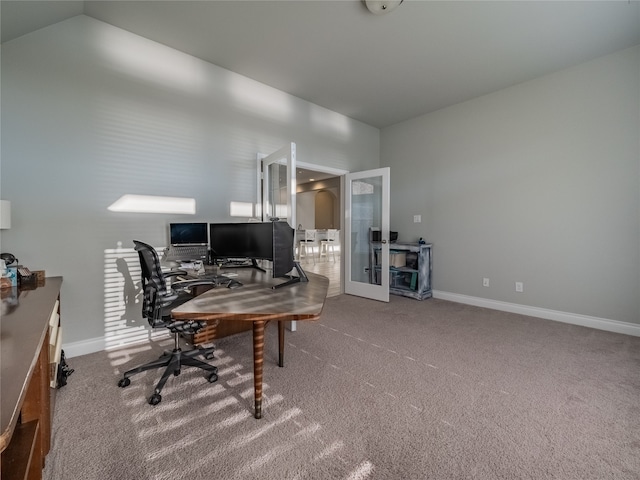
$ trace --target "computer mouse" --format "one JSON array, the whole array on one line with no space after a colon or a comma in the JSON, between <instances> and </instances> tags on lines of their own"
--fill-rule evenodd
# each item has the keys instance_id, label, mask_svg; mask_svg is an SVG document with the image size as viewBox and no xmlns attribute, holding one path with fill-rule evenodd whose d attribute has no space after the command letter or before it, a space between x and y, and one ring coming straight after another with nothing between
<instances>
[{"instance_id":1,"label":"computer mouse","mask_svg":"<svg viewBox=\"0 0 640 480\"><path fill-rule=\"evenodd\" d=\"M230 280L227 285L227 288L232 288L230 289L241 287L243 284L241 282L234 280Z\"/></svg>"}]
</instances>

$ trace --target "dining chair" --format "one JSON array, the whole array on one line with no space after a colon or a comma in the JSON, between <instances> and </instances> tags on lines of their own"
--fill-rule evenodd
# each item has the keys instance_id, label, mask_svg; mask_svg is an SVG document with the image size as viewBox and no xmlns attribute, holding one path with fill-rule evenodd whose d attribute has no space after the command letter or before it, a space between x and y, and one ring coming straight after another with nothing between
<instances>
[{"instance_id":1,"label":"dining chair","mask_svg":"<svg viewBox=\"0 0 640 480\"><path fill-rule=\"evenodd\" d=\"M299 260L302 261L303 256L306 261L310 254L311 258L312 257L314 265L316 262L315 249L318 245L317 238L317 229L306 229L304 232L304 239L299 241Z\"/></svg>"},{"instance_id":2,"label":"dining chair","mask_svg":"<svg viewBox=\"0 0 640 480\"><path fill-rule=\"evenodd\" d=\"M327 229L327 233L326 238L320 241L319 260L322 261L323 256L328 262L329 252L333 257L334 264L336 260L335 250L336 252L336 247L339 243L339 230L335 229Z\"/></svg>"}]
</instances>

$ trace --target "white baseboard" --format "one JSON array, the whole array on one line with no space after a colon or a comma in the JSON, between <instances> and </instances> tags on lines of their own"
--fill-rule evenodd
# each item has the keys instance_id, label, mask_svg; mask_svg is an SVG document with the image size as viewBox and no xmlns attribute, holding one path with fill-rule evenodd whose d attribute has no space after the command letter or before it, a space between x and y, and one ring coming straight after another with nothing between
<instances>
[{"instance_id":1,"label":"white baseboard","mask_svg":"<svg viewBox=\"0 0 640 480\"><path fill-rule=\"evenodd\" d=\"M115 344L113 336L107 341L107 337L97 337L95 338L69 343L63 343L62 347L67 358L72 358L78 356L84 355L106 350L111 350L123 347L143 344L149 342L149 338L143 338L137 337L133 340L122 339ZM167 331L165 332L154 332L153 336L153 340L167 338L171 338L171 334Z\"/></svg>"},{"instance_id":2,"label":"white baseboard","mask_svg":"<svg viewBox=\"0 0 640 480\"><path fill-rule=\"evenodd\" d=\"M106 344L105 336L96 338L70 343L63 343L63 348L66 358L71 358L96 352L105 350Z\"/></svg>"},{"instance_id":3,"label":"white baseboard","mask_svg":"<svg viewBox=\"0 0 640 480\"><path fill-rule=\"evenodd\" d=\"M570 313L535 307L464 295L440 291L433 291L433 297L454 302L498 310L566 323L588 327L596 329L635 336L640 336L640 324L636 324L578 314Z\"/></svg>"},{"instance_id":4,"label":"white baseboard","mask_svg":"<svg viewBox=\"0 0 640 480\"><path fill-rule=\"evenodd\" d=\"M436 298L486 308L572 324L618 333L636 336L640 336L640 324L635 324L613 320L534 307L481 298L435 290L432 297ZM71 358L106 350L107 342L104 336L91 339L69 343L62 343L66 358ZM295 322L291 322L292 326L291 331L295 331Z\"/></svg>"}]
</instances>

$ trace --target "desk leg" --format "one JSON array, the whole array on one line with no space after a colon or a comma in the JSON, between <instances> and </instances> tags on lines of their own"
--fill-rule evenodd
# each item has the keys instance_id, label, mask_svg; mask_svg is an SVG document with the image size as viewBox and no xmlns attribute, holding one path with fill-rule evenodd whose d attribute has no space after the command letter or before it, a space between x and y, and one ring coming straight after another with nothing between
<instances>
[{"instance_id":1,"label":"desk leg","mask_svg":"<svg viewBox=\"0 0 640 480\"><path fill-rule=\"evenodd\" d=\"M284 350L285 327L285 322L283 321L278 321L279 348L279 367L283 367Z\"/></svg>"},{"instance_id":2,"label":"desk leg","mask_svg":"<svg viewBox=\"0 0 640 480\"><path fill-rule=\"evenodd\" d=\"M254 373L254 386L255 408L254 418L259 419L262 417L262 393L263 371L264 332L265 328L265 321L254 321L253 323Z\"/></svg>"}]
</instances>

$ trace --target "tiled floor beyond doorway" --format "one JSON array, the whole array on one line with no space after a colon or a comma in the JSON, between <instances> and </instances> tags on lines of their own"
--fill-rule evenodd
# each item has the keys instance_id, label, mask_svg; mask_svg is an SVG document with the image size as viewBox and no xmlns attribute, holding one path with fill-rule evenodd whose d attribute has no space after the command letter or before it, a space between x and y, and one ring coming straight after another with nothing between
<instances>
[{"instance_id":1,"label":"tiled floor beyond doorway","mask_svg":"<svg viewBox=\"0 0 640 480\"><path fill-rule=\"evenodd\" d=\"M328 277L330 282L329 284L328 295L329 297L339 295L340 293L340 285L341 275L340 271L341 267L341 257L337 255L334 263L333 259L318 261L315 264L311 261L300 263L304 271L316 273Z\"/></svg>"}]
</instances>

